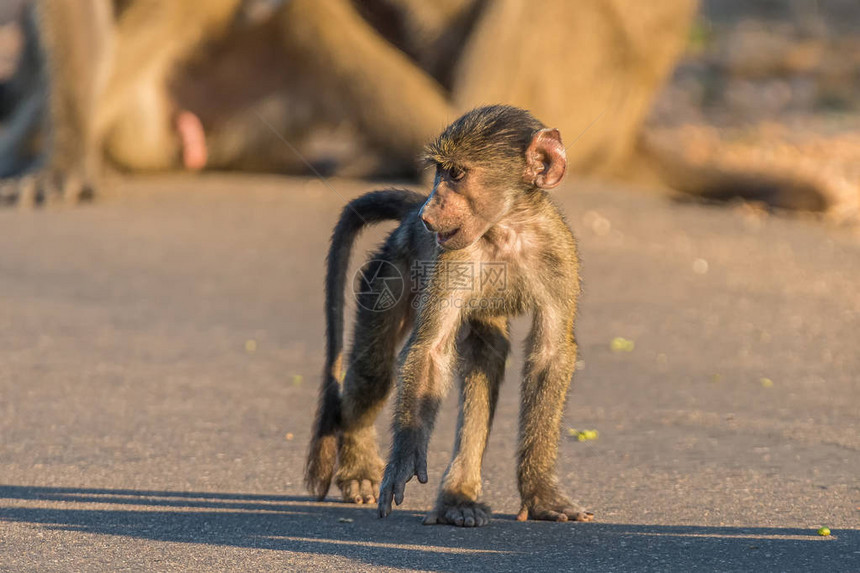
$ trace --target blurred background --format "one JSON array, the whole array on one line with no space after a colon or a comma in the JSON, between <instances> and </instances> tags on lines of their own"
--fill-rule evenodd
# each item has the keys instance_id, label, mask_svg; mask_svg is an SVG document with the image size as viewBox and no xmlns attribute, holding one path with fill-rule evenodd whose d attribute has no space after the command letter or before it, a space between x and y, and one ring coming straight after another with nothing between
<instances>
[{"instance_id":1,"label":"blurred background","mask_svg":"<svg viewBox=\"0 0 860 573\"><path fill-rule=\"evenodd\" d=\"M703 0L690 30L688 44L667 86L660 92L649 120L655 134L694 161L717 161L720 165L746 170L780 171L813 183L830 202L830 214L839 220L856 220L860 174L860 4L847 0Z\"/></svg>"},{"instance_id":2,"label":"blurred background","mask_svg":"<svg viewBox=\"0 0 860 573\"><path fill-rule=\"evenodd\" d=\"M43 0L0 0L0 207L64 201L87 189L95 201L84 208L0 209L0 570L96 570L212 570L525 570L586 568L599 571L856 571L860 540L860 352L860 188L860 3L856 0L228 0ZM414 161L426 142L469 107L499 102L520 105L561 131L570 162L567 182L551 193L577 234L584 288L576 335L580 354L559 448L560 483L596 513L599 522L575 529L513 523L519 499L514 477L522 351L515 347L483 467L483 494L499 515L490 527L467 535L418 525L436 487L409 484L405 506L384 522L368 509L308 500L301 476L324 357L323 276L331 229L346 201L372 189L391 184L426 190L426 175ZM459 393L447 396L429 453L432 480L441 476L450 456ZM354 269L387 229L370 229L355 246ZM513 324L513 340L525 336L526 318ZM387 437L388 411L379 418L380 439ZM600 439L578 440L582 432L597 431Z\"/></svg>"},{"instance_id":3,"label":"blurred background","mask_svg":"<svg viewBox=\"0 0 860 573\"><path fill-rule=\"evenodd\" d=\"M674 0L648 6L628 0L593 0L575 3L545 1L537 11L518 1L444 0L430 5L414 0L331 0L315 4L305 0L238 0L163 2L156 0L90 0L87 4L112 6L112 24L94 23L74 13L62 27L63 16L32 17L28 0L4 0L0 13L0 177L13 178L38 170L46 155L45 125L75 126L66 141L92 140L111 168L128 173L203 169L408 179L420 176L414 159L426 141L463 111L478 104L504 102L529 108L546 123L562 129L574 171L581 176L618 179L661 191L672 190L708 200L742 199L753 206L822 213L833 222L854 224L860 216L860 5L854 0ZM53 120L44 93L74 110ZM75 36L110 37L101 48L80 48ZM79 87L109 77L103 86L81 95ZM66 143L65 155L86 155L80 145ZM40 53L39 35L59 37ZM70 35L50 32L52 26L71 30ZM54 168L61 180L69 167Z\"/></svg>"},{"instance_id":4,"label":"blurred background","mask_svg":"<svg viewBox=\"0 0 860 573\"><path fill-rule=\"evenodd\" d=\"M701 4L690 30L688 44L669 85L661 94L654 115L654 122L665 125L702 122L728 126L740 126L746 123L775 120L798 125L829 124L833 130L837 119L845 120L849 128L851 113L857 114L860 92L860 4L847 0L705 0Z\"/></svg>"}]
</instances>

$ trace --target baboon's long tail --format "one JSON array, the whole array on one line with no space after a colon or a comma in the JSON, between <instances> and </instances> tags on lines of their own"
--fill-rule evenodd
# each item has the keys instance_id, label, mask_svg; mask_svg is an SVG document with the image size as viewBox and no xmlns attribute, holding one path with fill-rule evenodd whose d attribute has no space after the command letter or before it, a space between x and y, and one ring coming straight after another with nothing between
<instances>
[{"instance_id":1,"label":"baboon's long tail","mask_svg":"<svg viewBox=\"0 0 860 573\"><path fill-rule=\"evenodd\" d=\"M326 339L326 357L316 416L306 466L305 481L309 491L319 499L323 499L328 491L334 472L337 453L337 436L341 422L340 382L342 374L342 364L346 275L352 248L356 238L365 226L387 220L399 220L426 200L425 196L415 192L401 189L391 189L371 192L352 200L343 210L333 232L328 256L325 289Z\"/></svg>"}]
</instances>

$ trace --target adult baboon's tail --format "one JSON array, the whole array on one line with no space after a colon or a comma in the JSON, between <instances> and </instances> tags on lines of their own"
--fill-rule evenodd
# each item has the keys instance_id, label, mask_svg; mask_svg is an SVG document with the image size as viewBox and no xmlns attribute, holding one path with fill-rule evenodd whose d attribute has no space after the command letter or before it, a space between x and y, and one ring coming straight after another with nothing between
<instances>
[{"instance_id":1,"label":"adult baboon's tail","mask_svg":"<svg viewBox=\"0 0 860 573\"><path fill-rule=\"evenodd\" d=\"M337 454L337 438L341 422L340 384L342 377L342 363L346 274L353 245L357 236L365 226L387 220L399 220L426 200L425 196L409 190L391 189L371 192L352 200L344 209L334 229L328 254L325 290L326 336L326 358L319 398L305 470L305 483L311 493L320 499L324 498L330 486L334 471Z\"/></svg>"}]
</instances>

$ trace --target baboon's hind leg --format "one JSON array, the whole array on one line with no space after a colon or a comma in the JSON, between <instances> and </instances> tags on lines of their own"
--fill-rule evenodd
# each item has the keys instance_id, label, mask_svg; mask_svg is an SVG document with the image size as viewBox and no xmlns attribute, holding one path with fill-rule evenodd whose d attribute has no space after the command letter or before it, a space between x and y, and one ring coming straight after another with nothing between
<instances>
[{"instance_id":1,"label":"baboon's hind leg","mask_svg":"<svg viewBox=\"0 0 860 573\"><path fill-rule=\"evenodd\" d=\"M335 481L341 491L344 501L356 503L376 503L384 463L379 454L374 422L388 395L393 381L396 352L404 321L409 320L409 303L405 287L394 305L381 309L378 294L383 291L388 277L378 276L369 282L368 293L359 295L354 338L342 392L342 431L339 442L338 463ZM372 264L363 268L367 275L377 276ZM402 277L406 276L405 269L401 269Z\"/></svg>"}]
</instances>

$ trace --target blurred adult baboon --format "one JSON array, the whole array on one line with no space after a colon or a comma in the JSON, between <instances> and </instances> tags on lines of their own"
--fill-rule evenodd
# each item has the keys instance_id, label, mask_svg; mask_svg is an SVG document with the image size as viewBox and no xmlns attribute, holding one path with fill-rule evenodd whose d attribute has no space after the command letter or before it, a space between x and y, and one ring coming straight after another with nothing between
<instances>
[{"instance_id":1,"label":"blurred adult baboon","mask_svg":"<svg viewBox=\"0 0 860 573\"><path fill-rule=\"evenodd\" d=\"M464 109L483 103L509 103L528 108L574 137L567 155L573 170L603 174L621 171L631 155L651 99L681 53L695 0L670 0L648 5L631 0L545 0L536 3L519 0L324 0L185 0L35 0L31 28L40 38L44 74L32 74L30 94L46 97L51 148L35 180L39 197L58 189L94 189L99 185L99 159L104 153L119 167L135 171L202 167L296 172L307 169L304 158L354 174L413 173L415 156L429 139ZM0 134L0 166L39 126L25 103L21 103L6 125L29 124L31 130L7 130ZM0 177L22 172L27 166L17 160ZM272 131L289 143L279 143Z\"/></svg>"},{"instance_id":2,"label":"blurred adult baboon","mask_svg":"<svg viewBox=\"0 0 860 573\"><path fill-rule=\"evenodd\" d=\"M381 58L346 72L326 46L324 29L299 34L294 28L281 35L293 55L313 61L316 69L337 71L311 79L325 87L315 91L347 99L332 102L358 123L357 132L368 137L391 169L391 161L406 161L398 168L410 170L422 143L464 110L482 104L502 102L526 108L575 137L567 154L574 172L612 176L626 172L639 142L638 135L654 97L682 52L695 7L695 0L673 0L647 5L630 0L588 0L574 3L560 0L527 3L519 0L441 0L432 3L419 0L364 0L353 2L364 21L351 20L355 28L383 36L386 44L409 57L410 69L397 68ZM441 93L447 107L428 101L420 86L429 82L434 86L433 95ZM287 20L298 28L302 22L317 20L308 13ZM337 112L331 108L325 115L330 118ZM588 137L577 138L587 130ZM356 92L364 88L366 96Z\"/></svg>"},{"instance_id":3,"label":"blurred adult baboon","mask_svg":"<svg viewBox=\"0 0 860 573\"><path fill-rule=\"evenodd\" d=\"M499 0L489 3L464 52L454 80L454 98L459 105L468 106L477 101L500 101L524 107L569 135L567 155L570 168L579 173L616 174L625 169L633 153L641 129L657 91L673 69L686 43L688 29L695 10L695 0L665 0L658 2L638 2L634 0L583 0L576 2L522 2L515 0Z\"/></svg>"},{"instance_id":4,"label":"blurred adult baboon","mask_svg":"<svg viewBox=\"0 0 860 573\"><path fill-rule=\"evenodd\" d=\"M137 148L134 156L139 165L161 167L167 163L163 159L177 152L174 123L166 121L171 111L165 83L178 62L187 56L204 38L218 35L232 20L240 0L209 0L205 10L196 10L194 3L160 0L39 0L29 5L24 19L28 33L26 53L37 52L37 71L20 67L19 76L31 77L27 97L8 123L31 124L16 131L8 130L0 140L0 157L9 157L13 149L29 140L38 127L38 118L26 104L41 103L49 144L35 174L12 183L10 197L28 196L37 199L60 195L73 199L96 190L100 182L102 158L106 143L133 126ZM128 123L128 111L138 107L148 111L146 122Z\"/></svg>"}]
</instances>

